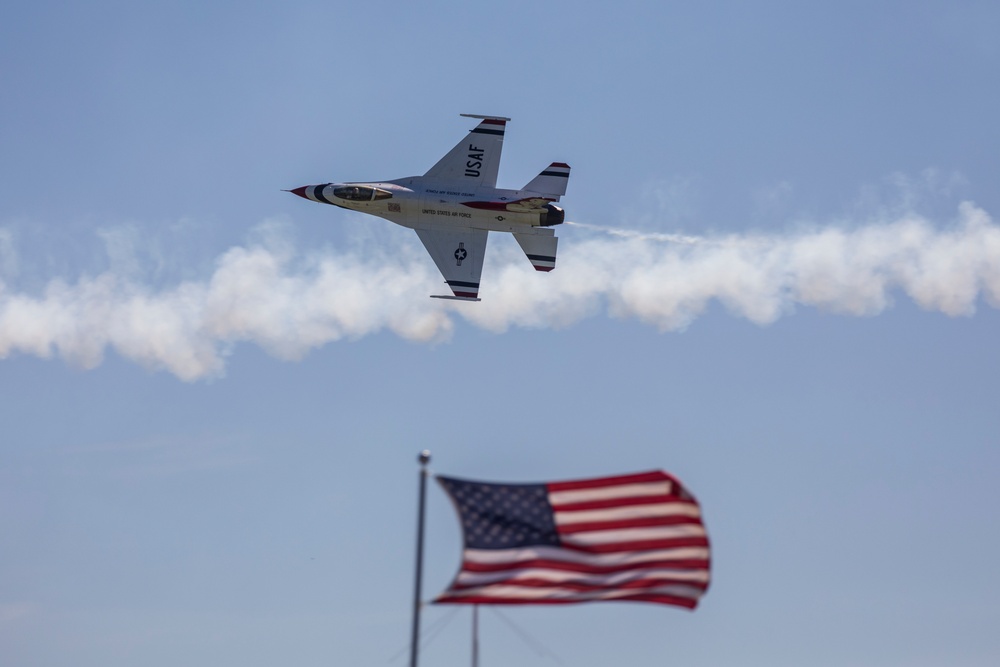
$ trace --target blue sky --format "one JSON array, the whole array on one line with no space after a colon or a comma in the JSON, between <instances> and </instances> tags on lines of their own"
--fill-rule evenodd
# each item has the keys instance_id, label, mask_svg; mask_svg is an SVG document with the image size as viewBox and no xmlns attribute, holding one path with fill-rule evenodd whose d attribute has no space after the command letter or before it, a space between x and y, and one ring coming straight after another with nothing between
<instances>
[{"instance_id":1,"label":"blue sky","mask_svg":"<svg viewBox=\"0 0 1000 667\"><path fill-rule=\"evenodd\" d=\"M40 3L9 9L0 25L0 547L0 662L13 665L404 664L409 625L418 451L428 447L441 474L506 481L541 481L663 468L677 475L701 500L714 551L713 585L695 613L639 603L482 611L483 664L988 665L999 661L1000 526L1000 246L998 9L991 3L704 3L690 7L633 1L590 10L575 3L306 3ZM510 116L498 185L520 187L553 160L572 164L558 266L550 275L533 273L510 238L492 234L479 305L427 299L441 281L412 232L385 221L307 203L280 190L312 183L395 178L423 173L470 128L459 112ZM424 588L430 598L457 570L461 535L445 494L431 487ZM423 664L465 664L470 614L431 607L424 627L443 627L425 650ZM506 619L546 646L542 652L521 640Z\"/></svg>"}]
</instances>

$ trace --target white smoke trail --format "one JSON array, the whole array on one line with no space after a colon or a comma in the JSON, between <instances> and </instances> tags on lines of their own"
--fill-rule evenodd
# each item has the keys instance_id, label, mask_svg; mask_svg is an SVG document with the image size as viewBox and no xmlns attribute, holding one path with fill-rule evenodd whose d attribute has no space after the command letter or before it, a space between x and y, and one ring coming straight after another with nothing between
<instances>
[{"instance_id":1,"label":"white smoke trail","mask_svg":"<svg viewBox=\"0 0 1000 667\"><path fill-rule=\"evenodd\" d=\"M566 221L567 225L584 229L597 231L612 236L627 239L638 239L692 245L706 242L705 238L701 237L677 234L656 233L652 233L601 226L585 223Z\"/></svg>"},{"instance_id":2,"label":"white smoke trail","mask_svg":"<svg viewBox=\"0 0 1000 667\"><path fill-rule=\"evenodd\" d=\"M426 298L444 287L432 263L417 246L389 249L375 257L359 253L296 255L284 244L264 242L232 248L217 259L210 277L155 290L113 269L72 283L53 279L38 296L15 292L0 282L0 359L15 353L60 357L87 368L99 365L107 348L153 369L165 369L186 381L220 375L233 344L250 340L282 359L295 359L326 343L387 330L413 341L443 340L451 334L456 317L498 333L513 327L563 327L604 311L616 317L636 318L665 331L683 329L717 299L731 312L764 326L801 304L849 315L876 315L891 304L894 293L902 292L922 307L952 316L972 315L981 296L993 307L1000 307L1000 229L984 210L963 202L956 220L945 230L916 215L853 229L831 228L780 234L752 234L704 237L628 232L574 225L590 231L584 241L564 232L557 270L544 276L534 272L513 243L491 242L479 304L443 302Z\"/></svg>"}]
</instances>

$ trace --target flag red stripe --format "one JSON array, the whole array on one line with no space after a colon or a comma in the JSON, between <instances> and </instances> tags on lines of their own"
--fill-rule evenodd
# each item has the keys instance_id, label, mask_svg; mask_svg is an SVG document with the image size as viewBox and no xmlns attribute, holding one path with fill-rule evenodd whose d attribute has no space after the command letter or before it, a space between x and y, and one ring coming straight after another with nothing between
<instances>
[{"instance_id":1,"label":"flag red stripe","mask_svg":"<svg viewBox=\"0 0 1000 667\"><path fill-rule=\"evenodd\" d=\"M667 516L665 517L641 517L632 519L596 522L569 524L564 525L557 522L557 530L560 535L566 535L583 532L609 530L639 527L682 525L703 525L698 517L676 516Z\"/></svg>"},{"instance_id":2,"label":"flag red stripe","mask_svg":"<svg viewBox=\"0 0 1000 667\"><path fill-rule=\"evenodd\" d=\"M506 570L532 568L540 568L563 571L568 571L592 574L612 574L625 571L640 569L653 569L657 568L672 569L707 570L710 562L706 559L694 559L660 560L612 565L598 566L575 562L561 561L549 559L531 559L506 563L486 563L467 561L462 562L462 571L479 573L498 572Z\"/></svg>"},{"instance_id":3,"label":"flag red stripe","mask_svg":"<svg viewBox=\"0 0 1000 667\"><path fill-rule=\"evenodd\" d=\"M640 483L672 481L676 480L661 471L650 471L648 472L585 480L579 480L559 482L550 482L545 485L550 492L577 490Z\"/></svg>"},{"instance_id":4,"label":"flag red stripe","mask_svg":"<svg viewBox=\"0 0 1000 667\"><path fill-rule=\"evenodd\" d=\"M578 545L563 542L560 546L564 549L587 553L603 553L637 551L693 546L698 547L709 547L707 536L692 536L688 537L665 539L589 545Z\"/></svg>"},{"instance_id":5,"label":"flag red stripe","mask_svg":"<svg viewBox=\"0 0 1000 667\"><path fill-rule=\"evenodd\" d=\"M640 496L598 500L584 502L557 504L552 504L553 511L560 512L579 511L641 505L651 505L667 503L685 503L695 506L698 504L689 498L669 495L661 495L657 496Z\"/></svg>"},{"instance_id":6,"label":"flag red stripe","mask_svg":"<svg viewBox=\"0 0 1000 667\"><path fill-rule=\"evenodd\" d=\"M515 586L529 588L550 588L556 590L566 590L580 592L607 592L628 589L675 585L679 585L701 590L703 593L708 587L708 582L689 581L681 579L659 578L652 578L638 579L610 585L600 585L569 581L554 581L537 578L518 578L514 577L485 584L463 584L457 583L451 587L452 591L471 589L487 588L493 586Z\"/></svg>"},{"instance_id":7,"label":"flag red stripe","mask_svg":"<svg viewBox=\"0 0 1000 667\"><path fill-rule=\"evenodd\" d=\"M511 605L532 604L570 604L591 601L613 602L624 601L638 601L665 604L693 609L697 606L698 600L687 598L657 594L641 594L629 595L607 599L597 597L592 600L580 599L560 599L556 598L544 599L529 599L493 597L488 595L481 595L465 597L450 596L445 594L435 600L434 603L463 604L507 604Z\"/></svg>"}]
</instances>

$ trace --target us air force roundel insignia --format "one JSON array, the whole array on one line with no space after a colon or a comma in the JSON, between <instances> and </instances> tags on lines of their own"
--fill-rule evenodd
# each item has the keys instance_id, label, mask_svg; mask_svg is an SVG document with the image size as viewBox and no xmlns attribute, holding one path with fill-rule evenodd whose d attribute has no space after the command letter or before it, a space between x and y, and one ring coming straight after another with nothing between
<instances>
[{"instance_id":1,"label":"us air force roundel insignia","mask_svg":"<svg viewBox=\"0 0 1000 667\"><path fill-rule=\"evenodd\" d=\"M462 265L462 261L467 258L467 252L464 247L464 242L460 242L458 248L454 251L454 256L457 261L457 265L460 266Z\"/></svg>"}]
</instances>

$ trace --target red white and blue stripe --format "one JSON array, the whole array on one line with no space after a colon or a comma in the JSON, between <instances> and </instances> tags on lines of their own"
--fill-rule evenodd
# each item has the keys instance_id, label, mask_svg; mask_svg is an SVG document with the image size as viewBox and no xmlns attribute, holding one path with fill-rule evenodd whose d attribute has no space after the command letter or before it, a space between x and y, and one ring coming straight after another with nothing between
<instances>
[{"instance_id":1,"label":"red white and blue stripe","mask_svg":"<svg viewBox=\"0 0 1000 667\"><path fill-rule=\"evenodd\" d=\"M604 601L643 601L694 609L710 582L710 550L698 503L674 477L660 470L636 474L543 484L501 484L437 477L457 508L463 528L464 545L462 566L449 588L436 599L437 603L482 604L541 604Z\"/></svg>"},{"instance_id":2,"label":"red white and blue stripe","mask_svg":"<svg viewBox=\"0 0 1000 667\"><path fill-rule=\"evenodd\" d=\"M502 118L484 118L476 128L470 132L474 134L483 134L504 136L505 131L506 119Z\"/></svg>"}]
</instances>

